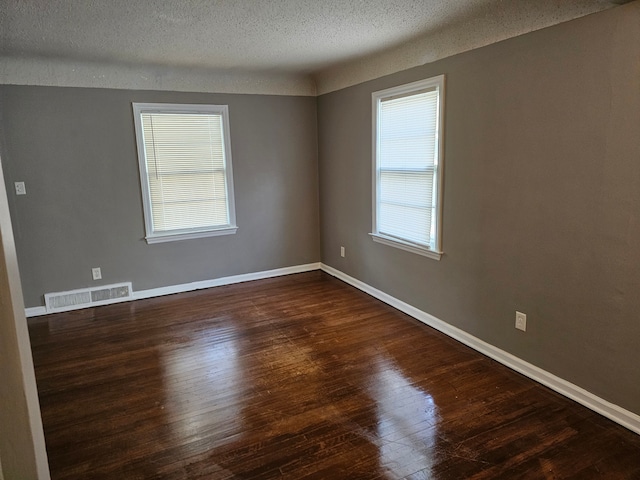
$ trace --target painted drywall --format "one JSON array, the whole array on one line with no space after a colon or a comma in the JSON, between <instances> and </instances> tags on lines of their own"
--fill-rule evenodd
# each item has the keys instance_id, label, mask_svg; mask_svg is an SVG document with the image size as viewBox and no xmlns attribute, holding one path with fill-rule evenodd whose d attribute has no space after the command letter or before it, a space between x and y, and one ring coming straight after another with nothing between
<instances>
[{"instance_id":1,"label":"painted drywall","mask_svg":"<svg viewBox=\"0 0 640 480\"><path fill-rule=\"evenodd\" d=\"M41 306L45 293L132 280L134 291L143 290L310 263L319 261L319 238L316 100L310 97L212 94L0 85L1 115L4 136L1 140L7 182L26 307ZM201 103L229 105L229 111L238 233L231 235L149 245L144 241L144 224L131 102ZM25 181L27 196L16 196L12 186L15 181ZM102 267L102 281L92 281L91 267Z\"/></svg>"},{"instance_id":2,"label":"painted drywall","mask_svg":"<svg viewBox=\"0 0 640 480\"><path fill-rule=\"evenodd\" d=\"M322 262L331 266L630 411L640 414L640 294L640 87L640 2L637 2L318 97L318 110ZM371 92L440 74L446 74L443 257L439 262L371 241ZM527 313L527 333L514 329L515 310ZM346 246L346 258L340 258L340 246Z\"/></svg>"},{"instance_id":3,"label":"painted drywall","mask_svg":"<svg viewBox=\"0 0 640 480\"><path fill-rule=\"evenodd\" d=\"M369 0L365 2L299 0L212 2L132 2L128 0L101 2L4 0L0 5L0 83L79 87L141 89L225 93L251 93L297 95L315 95L316 90L325 93L448 56L608 8L623 0L544 0L512 2L501 0L443 0L413 1Z\"/></svg>"},{"instance_id":4,"label":"painted drywall","mask_svg":"<svg viewBox=\"0 0 640 480\"><path fill-rule=\"evenodd\" d=\"M414 39L372 54L323 69L315 74L318 94L323 94L399 71L422 65L457 54L471 50L599 11L613 6L611 1L577 1L537 0L533 2L483 2L467 15L460 16L457 21L434 29ZM455 2L448 2L447 9L455 8Z\"/></svg>"},{"instance_id":5,"label":"painted drywall","mask_svg":"<svg viewBox=\"0 0 640 480\"><path fill-rule=\"evenodd\" d=\"M125 63L109 63L94 61L65 59L58 57L28 57L22 56L10 57L0 55L0 84L103 88L117 89L154 90L209 93L228 93L315 96L316 92L315 82L309 75L255 71L232 71L223 69L148 65Z\"/></svg>"},{"instance_id":6,"label":"painted drywall","mask_svg":"<svg viewBox=\"0 0 640 480\"><path fill-rule=\"evenodd\" d=\"M0 470L0 478L32 480L45 480L50 478L46 453L32 358L22 296L19 271L6 193L4 183L0 182L0 357L0 456L2 463ZM2 167L0 163L0 177L2 174Z\"/></svg>"}]
</instances>

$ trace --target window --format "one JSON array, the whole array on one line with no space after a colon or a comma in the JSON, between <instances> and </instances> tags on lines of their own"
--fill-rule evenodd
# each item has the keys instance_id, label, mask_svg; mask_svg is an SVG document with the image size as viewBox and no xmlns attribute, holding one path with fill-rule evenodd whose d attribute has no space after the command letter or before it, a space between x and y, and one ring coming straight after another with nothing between
<instances>
[{"instance_id":1,"label":"window","mask_svg":"<svg viewBox=\"0 0 640 480\"><path fill-rule=\"evenodd\" d=\"M441 199L442 183L442 128L444 93L444 75L372 93L373 119L373 161L374 165L373 192L373 240L439 260L442 254L441 235L442 203Z\"/></svg>"},{"instance_id":2,"label":"window","mask_svg":"<svg viewBox=\"0 0 640 480\"><path fill-rule=\"evenodd\" d=\"M228 111L227 105L187 105L134 103L133 107L137 142L147 243L151 243L236 233Z\"/></svg>"}]
</instances>

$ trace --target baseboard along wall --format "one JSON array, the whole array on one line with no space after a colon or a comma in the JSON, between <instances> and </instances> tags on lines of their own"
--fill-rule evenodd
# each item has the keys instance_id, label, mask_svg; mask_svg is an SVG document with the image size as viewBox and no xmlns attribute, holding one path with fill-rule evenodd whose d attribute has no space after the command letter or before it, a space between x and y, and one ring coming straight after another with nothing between
<instances>
[{"instance_id":1,"label":"baseboard along wall","mask_svg":"<svg viewBox=\"0 0 640 480\"><path fill-rule=\"evenodd\" d=\"M414 318L508 367L572 400L610 419L636 433L640 435L640 416L619 406L605 400L580 387L525 361L433 316L381 291L326 264L322 264L321 269L327 273L392 306Z\"/></svg>"},{"instance_id":2,"label":"baseboard along wall","mask_svg":"<svg viewBox=\"0 0 640 480\"><path fill-rule=\"evenodd\" d=\"M138 291L134 291L132 300L143 299L244 282L321 269L325 272L393 307L481 353L576 402L604 416L640 435L640 416L619 406L605 400L580 387L569 382L490 344L419 309L338 270L328 265L319 262L258 272L225 277L215 279ZM33 317L48 314L45 307L26 308L26 317Z\"/></svg>"},{"instance_id":3,"label":"baseboard along wall","mask_svg":"<svg viewBox=\"0 0 640 480\"><path fill-rule=\"evenodd\" d=\"M124 301L129 301L150 298L167 295L239 283L310 271L321 269L321 263L312 263L287 267L264 271L224 277L214 279L169 286L137 291L133 292L132 298L121 300L115 300L109 303L120 303ZM25 313L28 318L53 313L47 311L45 306L26 308ZM88 308L85 306L79 306L77 309Z\"/></svg>"}]
</instances>

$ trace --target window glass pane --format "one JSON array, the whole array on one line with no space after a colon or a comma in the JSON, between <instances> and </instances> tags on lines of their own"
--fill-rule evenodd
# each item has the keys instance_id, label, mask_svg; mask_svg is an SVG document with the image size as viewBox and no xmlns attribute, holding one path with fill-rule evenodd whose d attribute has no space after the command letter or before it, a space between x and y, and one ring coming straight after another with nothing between
<instances>
[{"instance_id":1,"label":"window glass pane","mask_svg":"<svg viewBox=\"0 0 640 480\"><path fill-rule=\"evenodd\" d=\"M160 231L203 227L213 225L225 225L229 223L224 176L224 172L213 172L215 173L165 175L149 179L154 229ZM212 201L216 202L217 210L210 209ZM193 210L184 213L185 207Z\"/></svg>"},{"instance_id":2,"label":"window glass pane","mask_svg":"<svg viewBox=\"0 0 640 480\"><path fill-rule=\"evenodd\" d=\"M147 113L142 116L149 174L163 174L184 171L203 171L224 168L224 151L221 119L221 115L151 114Z\"/></svg>"},{"instance_id":3,"label":"window glass pane","mask_svg":"<svg viewBox=\"0 0 640 480\"><path fill-rule=\"evenodd\" d=\"M420 208L395 204L379 202L379 217L381 226L379 233L397 237L415 243L425 245L429 245L429 237L431 221L431 209Z\"/></svg>"},{"instance_id":4,"label":"window glass pane","mask_svg":"<svg viewBox=\"0 0 640 480\"><path fill-rule=\"evenodd\" d=\"M146 111L141 111L140 116L145 161L151 226L152 232L168 232L182 230L228 227L231 223L229 206L225 150L224 120L222 114L194 112L190 113L161 111L166 105L158 104L157 111L153 111L156 104L146 105Z\"/></svg>"},{"instance_id":5,"label":"window glass pane","mask_svg":"<svg viewBox=\"0 0 640 480\"><path fill-rule=\"evenodd\" d=\"M381 202L394 203L424 208L431 208L433 199L433 180L434 172L432 170L424 173L407 173L389 172L381 171L380 178L379 198Z\"/></svg>"},{"instance_id":6,"label":"window glass pane","mask_svg":"<svg viewBox=\"0 0 640 480\"><path fill-rule=\"evenodd\" d=\"M433 249L439 249L438 234L438 189L440 170L439 163L439 114L442 77L437 78L373 93L376 119L375 134L376 193L374 197L375 223L374 233Z\"/></svg>"},{"instance_id":7,"label":"window glass pane","mask_svg":"<svg viewBox=\"0 0 640 480\"><path fill-rule=\"evenodd\" d=\"M378 134L379 147L378 160L380 168L411 169L423 169L434 165L435 159L437 92L428 92L423 94L382 101L380 105L380 126Z\"/></svg>"},{"instance_id":8,"label":"window glass pane","mask_svg":"<svg viewBox=\"0 0 640 480\"><path fill-rule=\"evenodd\" d=\"M164 203L160 204L154 214L154 222L157 218L156 231L169 231L179 229L205 227L210 226L212 221L222 225L227 224L226 199L221 199L217 200L197 200L178 203Z\"/></svg>"}]
</instances>

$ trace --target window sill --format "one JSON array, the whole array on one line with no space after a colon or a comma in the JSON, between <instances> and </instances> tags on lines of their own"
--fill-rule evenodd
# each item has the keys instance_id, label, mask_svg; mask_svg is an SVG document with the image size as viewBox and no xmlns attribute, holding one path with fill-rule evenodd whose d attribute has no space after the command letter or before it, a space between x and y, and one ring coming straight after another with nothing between
<instances>
[{"instance_id":1,"label":"window sill","mask_svg":"<svg viewBox=\"0 0 640 480\"><path fill-rule=\"evenodd\" d=\"M376 242L404 250L436 260L440 261L443 252L437 252L428 248L402 241L398 239L375 233L371 233L372 240Z\"/></svg>"},{"instance_id":2,"label":"window sill","mask_svg":"<svg viewBox=\"0 0 640 480\"><path fill-rule=\"evenodd\" d=\"M235 234L238 228L237 226L233 226L214 230L201 231L197 231L177 233L157 234L146 236L145 239L148 244L162 243L167 242L192 239L234 234Z\"/></svg>"}]
</instances>

